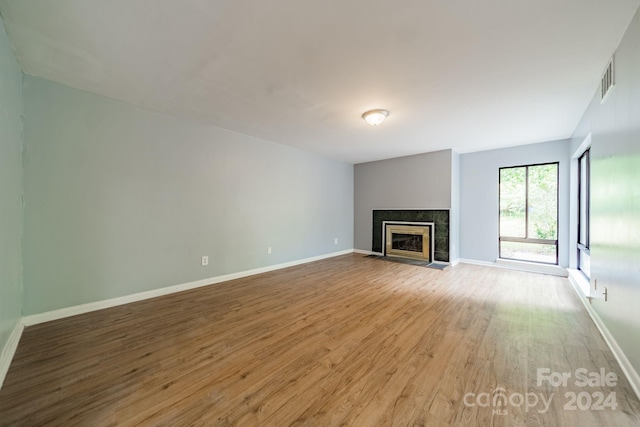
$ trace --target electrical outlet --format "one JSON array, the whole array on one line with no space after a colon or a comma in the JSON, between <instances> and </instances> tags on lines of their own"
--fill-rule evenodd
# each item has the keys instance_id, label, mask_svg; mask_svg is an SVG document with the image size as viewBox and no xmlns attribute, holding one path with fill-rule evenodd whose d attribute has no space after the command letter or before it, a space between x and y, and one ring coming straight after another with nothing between
<instances>
[{"instance_id":1,"label":"electrical outlet","mask_svg":"<svg viewBox=\"0 0 640 427\"><path fill-rule=\"evenodd\" d=\"M338 244L338 240L337 236L334 240L334 244L337 245Z\"/></svg>"},{"instance_id":2,"label":"electrical outlet","mask_svg":"<svg viewBox=\"0 0 640 427\"><path fill-rule=\"evenodd\" d=\"M272 252L272 248L270 245L267 249L267 254L271 254Z\"/></svg>"},{"instance_id":3,"label":"electrical outlet","mask_svg":"<svg viewBox=\"0 0 640 427\"><path fill-rule=\"evenodd\" d=\"M209 262L209 257L207 256L202 256L201 259L201 265L203 266L207 266Z\"/></svg>"}]
</instances>

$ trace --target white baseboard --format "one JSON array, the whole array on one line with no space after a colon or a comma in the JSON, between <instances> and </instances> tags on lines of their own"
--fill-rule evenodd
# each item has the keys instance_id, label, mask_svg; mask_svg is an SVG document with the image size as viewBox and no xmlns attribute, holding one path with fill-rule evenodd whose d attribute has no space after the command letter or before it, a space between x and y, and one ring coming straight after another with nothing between
<instances>
[{"instance_id":1,"label":"white baseboard","mask_svg":"<svg viewBox=\"0 0 640 427\"><path fill-rule=\"evenodd\" d=\"M18 346L24 327L23 323L19 320L18 320L10 336L1 353L0 358L0 389L1 389L5 378Z\"/></svg>"},{"instance_id":2,"label":"white baseboard","mask_svg":"<svg viewBox=\"0 0 640 427\"><path fill-rule=\"evenodd\" d=\"M579 297L597 328L611 351L618 362L623 372L637 396L640 400L640 376L634 368L617 342L589 301L586 297L580 285L573 275L569 275L569 280Z\"/></svg>"},{"instance_id":3,"label":"white baseboard","mask_svg":"<svg viewBox=\"0 0 640 427\"><path fill-rule=\"evenodd\" d=\"M22 325L29 326L55 320L134 302L214 284L290 267L316 261L346 254L353 253L354 249L349 249L341 251L260 268L224 275L209 278L191 282L170 286L110 299L83 304L37 314L29 315L22 318Z\"/></svg>"},{"instance_id":4,"label":"white baseboard","mask_svg":"<svg viewBox=\"0 0 640 427\"><path fill-rule=\"evenodd\" d=\"M459 264L462 261L458 258L450 262L450 266L453 267Z\"/></svg>"},{"instance_id":5,"label":"white baseboard","mask_svg":"<svg viewBox=\"0 0 640 427\"><path fill-rule=\"evenodd\" d=\"M500 260L493 262L459 258L459 262L461 263L486 266L498 268L510 269L515 270L536 273L552 275L563 277L568 277L567 269L556 265L548 265L506 260Z\"/></svg>"}]
</instances>

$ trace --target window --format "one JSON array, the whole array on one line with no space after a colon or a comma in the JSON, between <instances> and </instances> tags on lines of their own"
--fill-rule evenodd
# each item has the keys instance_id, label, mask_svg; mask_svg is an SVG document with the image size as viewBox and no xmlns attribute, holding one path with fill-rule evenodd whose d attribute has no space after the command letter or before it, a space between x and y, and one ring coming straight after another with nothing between
<instances>
[{"instance_id":1,"label":"window","mask_svg":"<svg viewBox=\"0 0 640 427\"><path fill-rule=\"evenodd\" d=\"M543 164L501 168L499 172L499 258L553 264L558 264L558 242L557 238L558 210L558 163Z\"/></svg>"},{"instance_id":2,"label":"window","mask_svg":"<svg viewBox=\"0 0 640 427\"><path fill-rule=\"evenodd\" d=\"M588 149L578 158L578 240L577 244L578 256L578 269L582 271L587 277L590 277L589 223L590 199L590 150Z\"/></svg>"}]
</instances>

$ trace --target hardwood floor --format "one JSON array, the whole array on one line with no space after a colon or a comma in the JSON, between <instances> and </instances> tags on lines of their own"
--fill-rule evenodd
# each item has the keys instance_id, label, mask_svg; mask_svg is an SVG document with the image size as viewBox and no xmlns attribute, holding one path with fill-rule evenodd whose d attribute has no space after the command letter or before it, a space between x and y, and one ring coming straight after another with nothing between
<instances>
[{"instance_id":1,"label":"hardwood floor","mask_svg":"<svg viewBox=\"0 0 640 427\"><path fill-rule=\"evenodd\" d=\"M640 403L567 280L549 276L462 264L445 271L388 262L353 254L42 324L26 328L0 394L0 425L152 425L327 426L464 425L623 426L640 424ZM579 387L575 371L582 368L589 372L616 373L616 386ZM537 368L571 375L565 387L537 382ZM584 405L598 402L600 394L615 393L616 409L591 410ZM571 409L571 393L582 394Z\"/></svg>"}]
</instances>

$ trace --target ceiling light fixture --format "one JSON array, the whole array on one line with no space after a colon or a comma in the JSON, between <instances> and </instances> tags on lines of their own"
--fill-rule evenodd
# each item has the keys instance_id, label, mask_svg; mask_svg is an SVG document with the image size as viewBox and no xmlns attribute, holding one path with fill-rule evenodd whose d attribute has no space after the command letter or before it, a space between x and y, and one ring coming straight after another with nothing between
<instances>
[{"instance_id":1,"label":"ceiling light fixture","mask_svg":"<svg viewBox=\"0 0 640 427\"><path fill-rule=\"evenodd\" d=\"M381 124L386 118L389 114L388 110L378 109L373 109L375 110L370 110L363 113L362 118L369 124L373 126L377 126Z\"/></svg>"}]
</instances>

